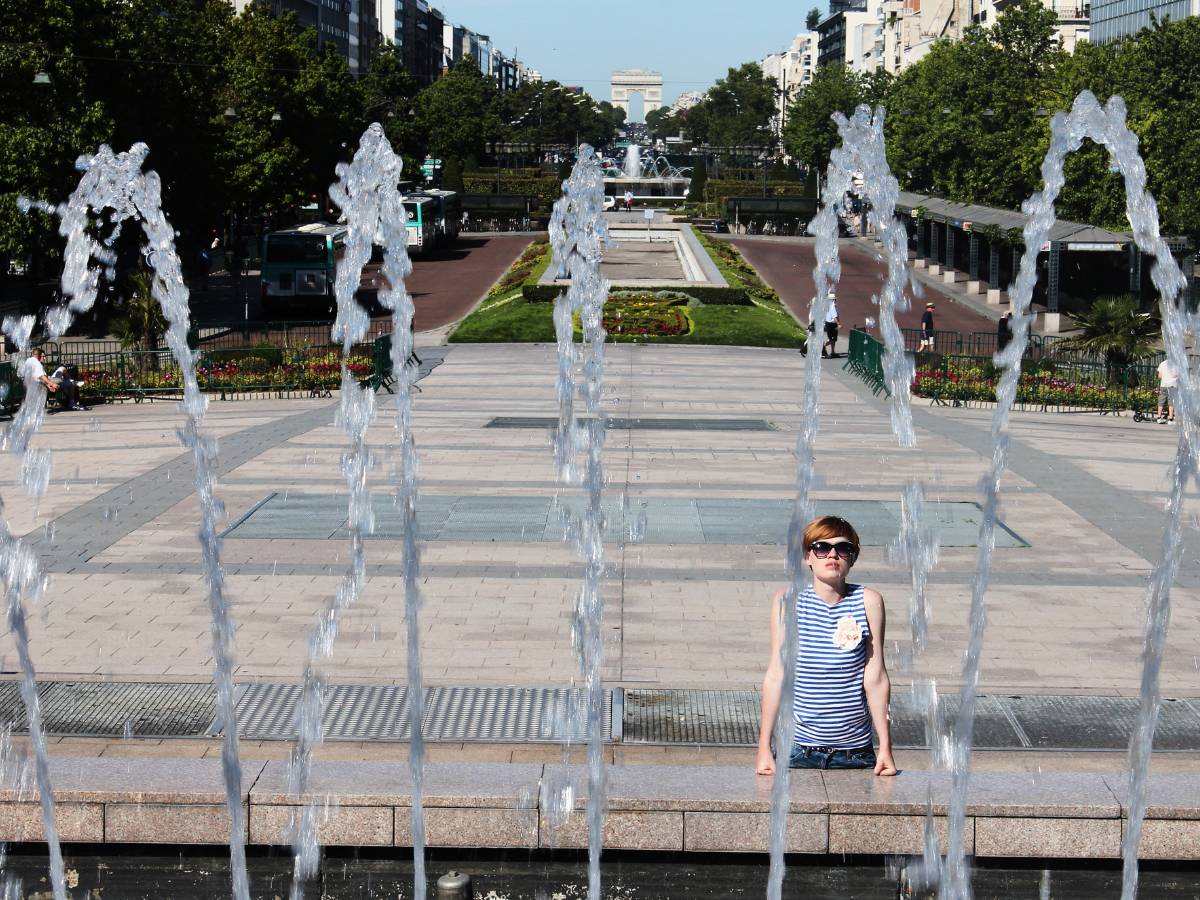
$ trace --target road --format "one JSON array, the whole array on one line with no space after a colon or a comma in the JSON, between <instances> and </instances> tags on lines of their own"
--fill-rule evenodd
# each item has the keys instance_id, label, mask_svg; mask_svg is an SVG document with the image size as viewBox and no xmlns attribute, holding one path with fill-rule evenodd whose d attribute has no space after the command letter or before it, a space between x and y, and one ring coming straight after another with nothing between
<instances>
[{"instance_id":1,"label":"road","mask_svg":"<svg viewBox=\"0 0 1200 900\"><path fill-rule=\"evenodd\" d=\"M811 238L791 241L735 238L731 241L766 282L779 293L781 300L803 321L814 292L812 274L815 264L814 246ZM878 320L878 308L872 305L871 296L878 293L886 274L886 266L848 241L841 241L842 274L836 293L843 333L856 326L862 326L868 316ZM996 322L926 287L925 300L935 302L935 327L938 331L979 332L995 332ZM901 316L900 327L919 328L924 301L913 303L912 308Z\"/></svg>"},{"instance_id":2,"label":"road","mask_svg":"<svg viewBox=\"0 0 1200 900\"><path fill-rule=\"evenodd\" d=\"M413 260L413 271L405 283L414 300L416 330L420 332L439 329L466 316L532 240L529 234L497 234L495 235L461 237L453 247ZM240 299L235 300L227 275L213 276L208 291L192 291L192 319L200 324L239 322L247 315L252 322L262 321L258 272L253 272L242 279ZM294 320L332 318L332 310L322 301L297 310L287 318ZM372 280L372 272L379 264L368 266L363 278L364 289ZM363 289L360 298L369 303L373 300L373 291Z\"/></svg>"}]
</instances>

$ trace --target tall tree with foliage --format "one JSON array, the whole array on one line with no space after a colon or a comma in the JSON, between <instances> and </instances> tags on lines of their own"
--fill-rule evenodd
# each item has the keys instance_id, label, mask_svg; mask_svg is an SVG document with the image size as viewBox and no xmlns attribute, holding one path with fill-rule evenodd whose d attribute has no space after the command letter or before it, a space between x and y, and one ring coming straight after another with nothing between
<instances>
[{"instance_id":1,"label":"tall tree with foliage","mask_svg":"<svg viewBox=\"0 0 1200 900\"><path fill-rule=\"evenodd\" d=\"M770 141L769 124L776 111L777 87L775 81L764 76L761 67L756 63L747 63L735 69L729 69L726 77L718 80L701 102L689 109L683 122L686 130L694 140L707 142L714 145L743 145L766 146Z\"/></svg>"},{"instance_id":2,"label":"tall tree with foliage","mask_svg":"<svg viewBox=\"0 0 1200 900\"><path fill-rule=\"evenodd\" d=\"M832 116L835 111L849 116L858 105L866 100L863 78L842 66L831 65L818 68L811 82L800 93L789 110L783 133L783 143L787 152L808 165L823 171L827 165L832 151L840 142Z\"/></svg>"},{"instance_id":3,"label":"tall tree with foliage","mask_svg":"<svg viewBox=\"0 0 1200 900\"><path fill-rule=\"evenodd\" d=\"M81 57L104 54L108 21L102 0L9 0L4 7L10 11L0 18L0 106L4 111L0 125L0 262L0 277L4 277L9 259L31 262L33 278L46 277L61 249L55 221L42 213L20 214L15 203L19 194L55 202L65 199L79 179L74 160L111 138L112 114L91 89L88 69ZM50 76L50 84L34 84L34 75L42 71Z\"/></svg>"},{"instance_id":4,"label":"tall tree with foliage","mask_svg":"<svg viewBox=\"0 0 1200 900\"><path fill-rule=\"evenodd\" d=\"M821 14L819 8L813 6L806 15L806 29L809 31L815 31L821 19Z\"/></svg>"},{"instance_id":5,"label":"tall tree with foliage","mask_svg":"<svg viewBox=\"0 0 1200 900\"><path fill-rule=\"evenodd\" d=\"M415 81L404 68L398 48L393 44L385 44L369 63L367 74L359 81L363 119L360 123L364 128L372 122L380 122L394 150L404 157L404 169L407 178L418 167L424 152L423 140L417 129L416 116L416 104L419 90Z\"/></svg>"},{"instance_id":6,"label":"tall tree with foliage","mask_svg":"<svg viewBox=\"0 0 1200 900\"><path fill-rule=\"evenodd\" d=\"M887 93L887 134L889 158L903 187L967 202L1014 208L1040 184L1039 167L1049 139L1045 120L1035 115L1042 96L1053 83L1064 55L1055 38L1056 14L1036 0L1022 0L1007 9L992 28L970 27L960 42L938 41L924 59L898 76Z\"/></svg>"},{"instance_id":7,"label":"tall tree with foliage","mask_svg":"<svg viewBox=\"0 0 1200 900\"><path fill-rule=\"evenodd\" d=\"M1128 111L1127 122L1139 139L1139 149L1145 160L1149 186L1156 197L1164 234L1190 236L1194 245L1200 243L1200 123L1200 18L1191 17L1175 22L1160 22L1121 42L1104 46L1082 45L1063 68L1061 97L1048 97L1061 108L1082 89L1090 90L1103 102L1115 94L1124 98ZM1108 171L1108 154L1090 143L1068 160L1067 183L1060 206L1074 218L1126 229L1123 182L1119 175Z\"/></svg>"},{"instance_id":8,"label":"tall tree with foliage","mask_svg":"<svg viewBox=\"0 0 1200 900\"><path fill-rule=\"evenodd\" d=\"M679 127L670 107L660 107L645 113L645 123L653 139L663 139L677 133Z\"/></svg>"},{"instance_id":9,"label":"tall tree with foliage","mask_svg":"<svg viewBox=\"0 0 1200 900\"><path fill-rule=\"evenodd\" d=\"M498 114L498 91L492 80L483 75L472 59L464 57L450 69L448 73L420 93L417 105L418 129L427 136L427 150L440 158L453 157L464 160L481 157L486 142L503 136L503 125Z\"/></svg>"}]
</instances>

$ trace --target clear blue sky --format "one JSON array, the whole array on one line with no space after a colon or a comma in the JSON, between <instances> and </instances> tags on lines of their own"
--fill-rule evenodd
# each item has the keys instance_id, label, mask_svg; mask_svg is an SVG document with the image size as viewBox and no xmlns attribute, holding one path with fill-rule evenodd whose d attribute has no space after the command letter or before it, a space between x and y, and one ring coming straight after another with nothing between
<instances>
[{"instance_id":1,"label":"clear blue sky","mask_svg":"<svg viewBox=\"0 0 1200 900\"><path fill-rule=\"evenodd\" d=\"M688 90L705 90L730 68L785 48L797 32L803 31L807 11L815 6L825 13L829 0L586 0L431 0L431 5L441 10L448 20L489 36L497 47L510 57L516 48L520 59L548 79L584 87L596 100L609 100L609 78L615 68L642 68L663 72L665 102Z\"/></svg>"}]
</instances>

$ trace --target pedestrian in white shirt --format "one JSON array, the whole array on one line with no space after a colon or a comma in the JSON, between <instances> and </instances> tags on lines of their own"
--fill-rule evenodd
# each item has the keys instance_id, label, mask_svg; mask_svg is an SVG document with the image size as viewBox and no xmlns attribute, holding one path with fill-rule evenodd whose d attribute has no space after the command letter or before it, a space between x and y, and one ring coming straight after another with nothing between
<instances>
[{"instance_id":1,"label":"pedestrian in white shirt","mask_svg":"<svg viewBox=\"0 0 1200 900\"><path fill-rule=\"evenodd\" d=\"M1169 361L1165 360L1157 366L1157 375L1159 382L1157 418L1159 425L1174 421L1175 414L1172 394L1178 383L1178 374Z\"/></svg>"},{"instance_id":2,"label":"pedestrian in white shirt","mask_svg":"<svg viewBox=\"0 0 1200 900\"><path fill-rule=\"evenodd\" d=\"M822 346L822 358L835 356L835 347L838 337L840 321L835 294L831 291L829 295L829 305L826 313L824 325L825 335L825 341ZM828 346L828 353L825 352Z\"/></svg>"}]
</instances>

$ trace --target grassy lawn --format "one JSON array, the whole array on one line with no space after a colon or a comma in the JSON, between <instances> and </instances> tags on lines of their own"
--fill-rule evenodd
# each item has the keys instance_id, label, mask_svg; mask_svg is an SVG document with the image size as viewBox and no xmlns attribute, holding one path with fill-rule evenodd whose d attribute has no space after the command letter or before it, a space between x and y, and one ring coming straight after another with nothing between
<instances>
[{"instance_id":1,"label":"grassy lawn","mask_svg":"<svg viewBox=\"0 0 1200 900\"><path fill-rule=\"evenodd\" d=\"M692 302L687 309L694 327L689 334L663 335L609 335L608 341L665 344L689 344L793 348L803 346L806 334L753 271L733 277L741 268L720 257L706 243L706 249L731 271L725 276L732 286L747 287L754 305L708 304ZM555 341L552 302L528 302L521 294L522 285L535 283L549 264L550 256L548 245L531 246L477 309L464 319L449 337L450 342L476 343L509 342L551 343Z\"/></svg>"}]
</instances>

